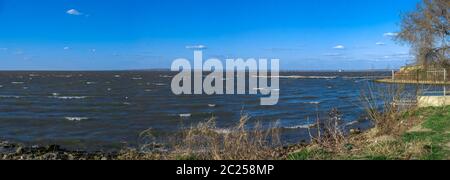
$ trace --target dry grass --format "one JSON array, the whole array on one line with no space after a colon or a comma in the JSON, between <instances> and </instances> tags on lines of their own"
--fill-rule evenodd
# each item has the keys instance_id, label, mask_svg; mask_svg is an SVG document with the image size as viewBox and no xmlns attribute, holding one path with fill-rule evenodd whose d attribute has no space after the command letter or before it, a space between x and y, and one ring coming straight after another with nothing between
<instances>
[{"instance_id":1,"label":"dry grass","mask_svg":"<svg viewBox=\"0 0 450 180\"><path fill-rule=\"evenodd\" d=\"M220 132L216 126L216 119L212 118L189 128L182 133L178 138L173 136L169 147L163 148L156 144L151 142L154 138L151 130L147 130L140 135L145 138L147 143L141 147L141 150L128 150L121 153L118 159L131 160L135 159L144 160L152 160L156 159L171 160L257 160L273 160L282 158L283 155L279 136L278 128L269 128L272 130L264 131L259 123L249 130L247 126L250 118L247 116L242 116L236 126L232 127L226 132Z\"/></svg>"},{"instance_id":2,"label":"dry grass","mask_svg":"<svg viewBox=\"0 0 450 180\"><path fill-rule=\"evenodd\" d=\"M348 143L348 139L345 135L344 130L344 126L340 123L342 120L342 115L337 109L333 109L329 114L329 118L326 121L322 122L320 118L317 118L316 127L317 125L316 131L317 129L317 135L315 138L310 132L311 142L312 146L316 146L321 148L327 151L336 152L342 152L346 149L345 145Z\"/></svg>"},{"instance_id":3,"label":"dry grass","mask_svg":"<svg viewBox=\"0 0 450 180\"><path fill-rule=\"evenodd\" d=\"M409 122L404 121L404 116L405 112L410 111L416 108L416 104L415 103L416 99L416 95L413 95L406 93L404 85L398 84L387 85L387 87L374 89L370 84L367 91L362 91L361 100L362 98L363 105L369 118L373 121L378 134L376 135L398 135L408 128L404 128ZM414 92L417 94L420 92L418 89Z\"/></svg>"},{"instance_id":4,"label":"dry grass","mask_svg":"<svg viewBox=\"0 0 450 180\"><path fill-rule=\"evenodd\" d=\"M370 86L368 91L363 91L361 97L369 119L373 121L375 127L369 131L361 134L346 136L343 132L343 128L339 124L340 116L337 110L333 110L330 114L328 121L321 123L319 117L317 121L318 129L317 136L312 138L312 144L306 147L298 149L289 156L289 159L304 160L321 160L325 159L329 160L338 159L370 159L379 160L400 159L404 160L415 159L420 159L429 153L430 141L405 141L401 138L408 130L415 126L419 125L424 121L423 117L412 115L416 112L414 104L401 104L398 102L408 102L408 97L415 97L405 93L405 87L402 85L391 85L386 88L373 89ZM420 93L418 88L415 93Z\"/></svg>"},{"instance_id":5,"label":"dry grass","mask_svg":"<svg viewBox=\"0 0 450 180\"><path fill-rule=\"evenodd\" d=\"M240 119L238 124L227 132L216 132L217 128L215 122L215 118L212 118L205 123L201 123L185 132L184 139L184 143L180 144L176 146L177 152L182 152L189 156L194 156L198 159L217 160L249 160L272 159L280 158L280 155L274 150L281 145L279 139L279 133L276 128L271 128L272 130L265 132L258 122L252 130L248 130L246 127L250 118L247 116L242 116Z\"/></svg>"}]
</instances>

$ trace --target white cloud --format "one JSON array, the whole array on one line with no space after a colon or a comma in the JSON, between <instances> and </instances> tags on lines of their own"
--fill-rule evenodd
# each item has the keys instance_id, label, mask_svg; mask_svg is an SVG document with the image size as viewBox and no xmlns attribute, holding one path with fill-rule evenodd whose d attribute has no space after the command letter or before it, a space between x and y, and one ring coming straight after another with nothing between
<instances>
[{"instance_id":1,"label":"white cloud","mask_svg":"<svg viewBox=\"0 0 450 180\"><path fill-rule=\"evenodd\" d=\"M95 49L91 49L92 54L93 53L96 53L98 51Z\"/></svg>"},{"instance_id":2,"label":"white cloud","mask_svg":"<svg viewBox=\"0 0 450 180\"><path fill-rule=\"evenodd\" d=\"M207 46L203 45L188 45L190 46L186 46L186 49L196 50L200 50L207 49Z\"/></svg>"},{"instance_id":3,"label":"white cloud","mask_svg":"<svg viewBox=\"0 0 450 180\"><path fill-rule=\"evenodd\" d=\"M393 37L398 36L398 33L390 32L386 33L384 33L383 36L388 37Z\"/></svg>"},{"instance_id":4,"label":"white cloud","mask_svg":"<svg viewBox=\"0 0 450 180\"><path fill-rule=\"evenodd\" d=\"M71 9L66 12L66 13L70 15L72 15L79 16L83 14L84 13L82 13L75 9Z\"/></svg>"},{"instance_id":5,"label":"white cloud","mask_svg":"<svg viewBox=\"0 0 450 180\"><path fill-rule=\"evenodd\" d=\"M382 46L387 45L383 42L377 42L376 45Z\"/></svg>"},{"instance_id":6,"label":"white cloud","mask_svg":"<svg viewBox=\"0 0 450 180\"><path fill-rule=\"evenodd\" d=\"M333 47L333 49L345 49L345 46L341 45L336 45L338 46Z\"/></svg>"},{"instance_id":7,"label":"white cloud","mask_svg":"<svg viewBox=\"0 0 450 180\"><path fill-rule=\"evenodd\" d=\"M66 50L70 50L70 47L65 47L62 49Z\"/></svg>"}]
</instances>

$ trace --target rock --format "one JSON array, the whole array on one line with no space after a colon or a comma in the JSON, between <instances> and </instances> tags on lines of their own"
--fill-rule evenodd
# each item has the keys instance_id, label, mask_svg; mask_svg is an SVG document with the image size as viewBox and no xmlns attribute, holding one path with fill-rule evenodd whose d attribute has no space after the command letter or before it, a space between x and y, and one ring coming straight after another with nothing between
<instances>
[{"instance_id":1,"label":"rock","mask_svg":"<svg viewBox=\"0 0 450 180\"><path fill-rule=\"evenodd\" d=\"M47 151L52 152L56 152L61 150L60 146L58 145L51 145L47 147Z\"/></svg>"},{"instance_id":2,"label":"rock","mask_svg":"<svg viewBox=\"0 0 450 180\"><path fill-rule=\"evenodd\" d=\"M4 142L0 142L0 147L6 149L13 148L14 146L15 145L11 144L7 141L2 141Z\"/></svg>"},{"instance_id":3,"label":"rock","mask_svg":"<svg viewBox=\"0 0 450 180\"><path fill-rule=\"evenodd\" d=\"M16 154L23 154L25 151L23 147L18 147L16 150Z\"/></svg>"},{"instance_id":4,"label":"rock","mask_svg":"<svg viewBox=\"0 0 450 180\"><path fill-rule=\"evenodd\" d=\"M75 157L73 155L69 154L67 156L67 160L71 160L69 161L75 160Z\"/></svg>"},{"instance_id":5,"label":"rock","mask_svg":"<svg viewBox=\"0 0 450 180\"><path fill-rule=\"evenodd\" d=\"M55 153L46 153L48 154L44 154L42 157L43 160L57 160L58 155Z\"/></svg>"},{"instance_id":6,"label":"rock","mask_svg":"<svg viewBox=\"0 0 450 180\"><path fill-rule=\"evenodd\" d=\"M362 133L362 131L358 129L350 129L350 134L353 135L357 135Z\"/></svg>"}]
</instances>

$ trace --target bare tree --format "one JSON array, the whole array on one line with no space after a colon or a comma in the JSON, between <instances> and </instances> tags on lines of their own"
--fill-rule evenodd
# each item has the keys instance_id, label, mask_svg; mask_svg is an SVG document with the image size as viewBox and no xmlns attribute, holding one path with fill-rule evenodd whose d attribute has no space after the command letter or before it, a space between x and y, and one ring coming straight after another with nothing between
<instances>
[{"instance_id":1,"label":"bare tree","mask_svg":"<svg viewBox=\"0 0 450 180\"><path fill-rule=\"evenodd\" d=\"M400 42L410 44L416 56L416 60L419 65L430 66L450 67L449 56L449 47L448 42L450 31L449 21L450 17L449 11L450 5L450 0L423 0L423 2L417 5L417 7L415 11L404 14L402 18L401 27L401 31L395 39Z\"/></svg>"}]
</instances>

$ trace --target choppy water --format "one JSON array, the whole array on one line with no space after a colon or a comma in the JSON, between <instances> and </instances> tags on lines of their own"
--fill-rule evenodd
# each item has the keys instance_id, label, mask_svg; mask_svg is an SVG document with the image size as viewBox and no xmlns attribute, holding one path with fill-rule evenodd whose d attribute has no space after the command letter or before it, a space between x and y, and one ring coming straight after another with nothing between
<instances>
[{"instance_id":1,"label":"choppy water","mask_svg":"<svg viewBox=\"0 0 450 180\"><path fill-rule=\"evenodd\" d=\"M321 72L284 72L280 81L280 100L277 106L260 106L259 97L251 95L177 96L173 95L170 86L174 73L161 71L124 71L122 72L0 72L0 139L4 139L26 143L58 143L70 148L88 150L107 150L125 146L136 145L139 133L146 129L151 128L162 136L178 132L182 126L186 127L209 118L213 116L217 118L218 126L224 131L238 121L242 113L250 115L253 122L260 121L265 128L277 120L283 131L283 142L295 142L309 137L305 128L312 123L318 112L324 117L332 108L338 108L343 114L345 123L352 126L367 126L367 122L363 121L360 99L360 91L371 78L367 76L386 76L390 73L376 72L353 72L349 73Z\"/></svg>"}]
</instances>

